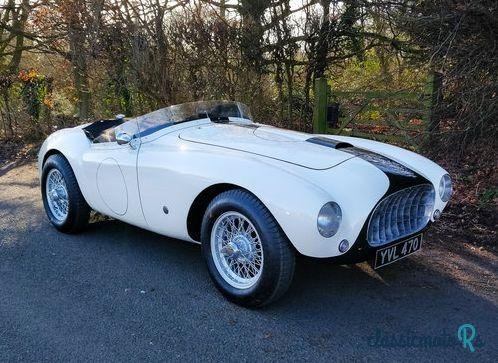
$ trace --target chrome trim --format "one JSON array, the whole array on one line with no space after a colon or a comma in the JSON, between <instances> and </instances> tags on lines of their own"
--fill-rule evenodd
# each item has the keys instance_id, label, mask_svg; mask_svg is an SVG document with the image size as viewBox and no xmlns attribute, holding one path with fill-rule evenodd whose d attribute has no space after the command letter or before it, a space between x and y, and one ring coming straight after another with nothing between
<instances>
[{"instance_id":1,"label":"chrome trim","mask_svg":"<svg viewBox=\"0 0 498 363\"><path fill-rule=\"evenodd\" d=\"M367 241L370 246L376 247L381 246L408 236L418 232L426 227L434 210L435 200L435 188L430 184L423 184L403 189L384 198L376 207L370 218L367 231Z\"/></svg>"},{"instance_id":2,"label":"chrome trim","mask_svg":"<svg viewBox=\"0 0 498 363\"><path fill-rule=\"evenodd\" d=\"M241 289L246 289L255 285L261 276L263 268L264 259L263 248L258 232L250 220L240 213L233 211L229 211L224 213L218 217L213 226L211 234L211 252L216 267L221 276L227 283L236 288Z\"/></svg>"}]
</instances>

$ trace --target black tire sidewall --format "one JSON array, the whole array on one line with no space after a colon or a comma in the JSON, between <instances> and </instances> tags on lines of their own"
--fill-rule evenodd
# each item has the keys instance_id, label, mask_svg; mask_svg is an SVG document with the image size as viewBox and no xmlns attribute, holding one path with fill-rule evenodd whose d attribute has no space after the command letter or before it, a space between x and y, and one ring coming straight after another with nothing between
<instances>
[{"instance_id":1,"label":"black tire sidewall","mask_svg":"<svg viewBox=\"0 0 498 363\"><path fill-rule=\"evenodd\" d=\"M262 305L271 298L279 281L282 258L279 248L279 243L287 243L283 240L283 235L273 218L262 204L253 197L247 197L248 193L241 192L242 198L235 198L225 193L214 199L206 211L201 229L203 254L207 264L210 275L218 289L231 301L244 306L255 307ZM219 272L213 260L211 248L211 232L214 224L218 217L224 213L230 211L237 212L249 219L256 229L262 245L264 258L262 274L256 284L246 289L239 289L226 282Z\"/></svg>"},{"instance_id":2,"label":"black tire sidewall","mask_svg":"<svg viewBox=\"0 0 498 363\"><path fill-rule=\"evenodd\" d=\"M56 154L49 157L43 166L41 180L41 186L42 198L47 216L52 224L58 229L64 232L68 232L72 230L76 221L79 207L77 204L77 193L82 193L78 190L75 190L73 181L75 178L74 174L67 160L61 155ZM68 214L65 220L61 221L54 216L48 204L46 192L46 186L48 173L54 169L58 170L63 176L68 194Z\"/></svg>"}]
</instances>

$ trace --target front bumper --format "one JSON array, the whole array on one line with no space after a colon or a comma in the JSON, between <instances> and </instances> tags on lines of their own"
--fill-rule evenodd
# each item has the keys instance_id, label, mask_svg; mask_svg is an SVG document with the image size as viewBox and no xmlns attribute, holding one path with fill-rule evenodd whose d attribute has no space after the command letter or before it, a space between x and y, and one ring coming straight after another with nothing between
<instances>
[{"instance_id":1,"label":"front bumper","mask_svg":"<svg viewBox=\"0 0 498 363\"><path fill-rule=\"evenodd\" d=\"M407 240L415 236L425 233L431 225L433 223L429 222L423 229L412 234L408 235L384 245L374 247L370 246L367 242L366 234L367 228L367 223L363 228L360 234L355 242L351 248L347 252L342 255L333 257L327 259L331 261L338 264L351 264L363 262L370 261L374 259L377 251L393 245L397 243L402 241Z\"/></svg>"}]
</instances>

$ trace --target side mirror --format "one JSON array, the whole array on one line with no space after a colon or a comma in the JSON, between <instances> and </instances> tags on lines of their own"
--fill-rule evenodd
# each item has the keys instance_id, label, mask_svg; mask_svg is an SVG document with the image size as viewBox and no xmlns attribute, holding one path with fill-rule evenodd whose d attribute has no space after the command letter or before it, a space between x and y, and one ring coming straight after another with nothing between
<instances>
[{"instance_id":1,"label":"side mirror","mask_svg":"<svg viewBox=\"0 0 498 363\"><path fill-rule=\"evenodd\" d=\"M118 132L116 135L116 142L120 145L122 145L127 144L131 142L132 138L130 135L125 132Z\"/></svg>"}]
</instances>

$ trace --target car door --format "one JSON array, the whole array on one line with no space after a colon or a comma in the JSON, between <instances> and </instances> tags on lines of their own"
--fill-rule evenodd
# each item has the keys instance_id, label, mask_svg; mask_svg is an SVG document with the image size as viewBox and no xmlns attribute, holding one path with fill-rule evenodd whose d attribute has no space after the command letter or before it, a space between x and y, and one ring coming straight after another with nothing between
<instances>
[{"instance_id":1,"label":"car door","mask_svg":"<svg viewBox=\"0 0 498 363\"><path fill-rule=\"evenodd\" d=\"M90 194L88 202L93 208L102 213L138 226L145 227L145 221L141 209L137 179L137 158L140 147L140 140L137 123L132 121L128 121L115 128L116 140L105 142L93 143L82 159L85 164L83 169L87 175L87 180L93 180L93 190Z\"/></svg>"}]
</instances>

